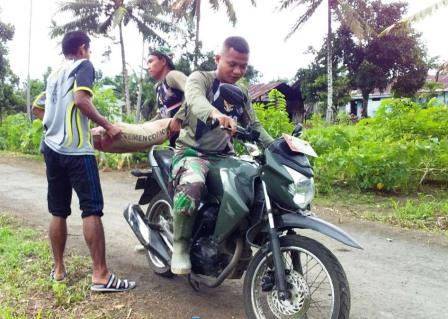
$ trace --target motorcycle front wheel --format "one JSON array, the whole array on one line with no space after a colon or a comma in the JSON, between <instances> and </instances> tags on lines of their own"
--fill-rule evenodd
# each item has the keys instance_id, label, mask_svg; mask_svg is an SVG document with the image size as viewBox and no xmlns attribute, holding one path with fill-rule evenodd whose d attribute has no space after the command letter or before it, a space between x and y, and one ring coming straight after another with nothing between
<instances>
[{"instance_id":1,"label":"motorcycle front wheel","mask_svg":"<svg viewBox=\"0 0 448 319\"><path fill-rule=\"evenodd\" d=\"M249 264L244 281L244 297L246 314L249 319L290 319L294 318L313 319L348 319L350 308L350 293L347 279L344 270L334 255L323 245L312 239L296 235L288 235L280 238L282 257L285 267L286 279L289 293L289 297L285 300L279 299L275 283L274 262L270 249L260 249Z\"/></svg>"},{"instance_id":2,"label":"motorcycle front wheel","mask_svg":"<svg viewBox=\"0 0 448 319\"><path fill-rule=\"evenodd\" d=\"M151 223L158 224L164 228L165 228L167 236L164 239L169 243L169 247L172 247L173 223L172 213L172 209L168 198L163 191L160 191L150 202L147 209L146 216L147 221ZM165 267L163 262L155 255L148 250L147 249L146 254L147 260L150 266L155 273L163 277L167 277L169 278L175 276L171 271L170 265Z\"/></svg>"}]
</instances>

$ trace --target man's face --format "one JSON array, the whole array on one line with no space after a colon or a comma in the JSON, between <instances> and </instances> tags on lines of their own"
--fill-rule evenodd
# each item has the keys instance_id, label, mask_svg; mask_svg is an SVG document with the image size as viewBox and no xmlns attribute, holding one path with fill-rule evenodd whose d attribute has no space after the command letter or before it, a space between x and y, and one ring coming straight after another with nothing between
<instances>
[{"instance_id":1,"label":"man's face","mask_svg":"<svg viewBox=\"0 0 448 319\"><path fill-rule=\"evenodd\" d=\"M79 51L81 58L85 59L89 59L90 57L91 52L90 47L88 44L84 44L80 47Z\"/></svg>"},{"instance_id":2,"label":"man's face","mask_svg":"<svg viewBox=\"0 0 448 319\"><path fill-rule=\"evenodd\" d=\"M156 80L161 80L161 77L163 73L163 70L166 64L166 61L154 55L150 55L147 62L147 68L149 76Z\"/></svg>"},{"instance_id":3,"label":"man's face","mask_svg":"<svg viewBox=\"0 0 448 319\"><path fill-rule=\"evenodd\" d=\"M217 70L217 74L218 80L225 83L234 84L243 77L247 69L249 57L249 54L237 52L233 47L228 49L224 49L221 55L216 55Z\"/></svg>"}]
</instances>

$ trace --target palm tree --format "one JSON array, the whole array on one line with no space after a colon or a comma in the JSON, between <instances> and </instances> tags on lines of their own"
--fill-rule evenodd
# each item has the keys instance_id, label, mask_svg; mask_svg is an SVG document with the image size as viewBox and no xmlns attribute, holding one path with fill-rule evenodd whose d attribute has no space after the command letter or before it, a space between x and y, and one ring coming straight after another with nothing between
<instances>
[{"instance_id":1,"label":"palm tree","mask_svg":"<svg viewBox=\"0 0 448 319\"><path fill-rule=\"evenodd\" d=\"M184 18L188 19L192 21L196 18L195 29L196 27L195 40L195 46L194 65L196 69L198 65L198 54L200 50L199 33L200 28L201 10L201 0L170 0L171 7L175 15L179 19ZM237 20L235 11L231 0L209 0L209 4L214 11L218 11L221 3L226 7L227 12L227 16L229 20L232 24L234 26ZM250 0L252 5L255 6L256 4L255 0Z\"/></svg>"},{"instance_id":2,"label":"palm tree","mask_svg":"<svg viewBox=\"0 0 448 319\"><path fill-rule=\"evenodd\" d=\"M389 33L393 30L400 26L405 25L407 25L414 22L417 22L426 18L431 15L445 6L448 6L448 0L440 0L435 3L419 11L414 14L395 23L388 27L379 34L381 35L385 35Z\"/></svg>"},{"instance_id":3,"label":"palm tree","mask_svg":"<svg viewBox=\"0 0 448 319\"><path fill-rule=\"evenodd\" d=\"M167 32L174 29L171 23L165 21L157 17L164 12L164 8L158 4L156 0L73 0L62 2L57 12L71 12L75 19L59 26L53 22L51 36L54 37L61 35L68 31L80 29L92 34L101 34L106 35L118 26L120 47L121 48L122 66L123 90L125 95L126 111L130 115L131 107L129 92L128 73L126 68L126 64L123 33L123 27L132 21L143 36L144 39L156 43L162 44L166 42L158 32Z\"/></svg>"},{"instance_id":4,"label":"palm tree","mask_svg":"<svg viewBox=\"0 0 448 319\"><path fill-rule=\"evenodd\" d=\"M355 6L363 3L363 0L282 0L280 2L280 10L285 10L292 6L306 6L306 10L295 23L286 37L286 40L310 19L316 11L319 6L326 2L327 2L327 13L328 25L326 42L327 52L327 81L328 89L327 100L326 121L331 122L333 118L333 88L332 53L332 12L335 12L339 21L350 29L355 35L361 39L363 39L368 28L363 22L356 10Z\"/></svg>"},{"instance_id":5,"label":"palm tree","mask_svg":"<svg viewBox=\"0 0 448 319\"><path fill-rule=\"evenodd\" d=\"M407 26L412 23L420 21L426 18L435 13L439 10L448 5L448 0L440 0L435 3L417 12L412 15L401 20L391 25L382 31L378 36L383 36L387 35L396 30L399 30L401 26ZM438 82L440 74L448 71L448 61L438 66L436 71L435 82Z\"/></svg>"}]
</instances>

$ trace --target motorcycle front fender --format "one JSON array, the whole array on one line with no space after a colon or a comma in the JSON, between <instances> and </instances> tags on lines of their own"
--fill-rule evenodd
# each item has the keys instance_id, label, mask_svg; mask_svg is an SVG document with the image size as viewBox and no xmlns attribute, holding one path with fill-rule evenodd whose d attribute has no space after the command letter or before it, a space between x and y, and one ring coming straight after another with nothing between
<instances>
[{"instance_id":1,"label":"motorcycle front fender","mask_svg":"<svg viewBox=\"0 0 448 319\"><path fill-rule=\"evenodd\" d=\"M346 245L359 249L363 249L361 245L353 238L347 233L341 229L334 225L328 222L317 217L300 215L301 214L288 213L283 214L275 216L275 224L278 230L283 230L297 228L314 230L338 241Z\"/></svg>"}]
</instances>

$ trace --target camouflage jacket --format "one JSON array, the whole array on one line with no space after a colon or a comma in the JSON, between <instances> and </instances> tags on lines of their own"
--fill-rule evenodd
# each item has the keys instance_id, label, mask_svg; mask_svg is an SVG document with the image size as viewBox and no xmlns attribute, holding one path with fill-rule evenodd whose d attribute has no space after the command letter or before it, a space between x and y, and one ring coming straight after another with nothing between
<instances>
[{"instance_id":1,"label":"camouflage jacket","mask_svg":"<svg viewBox=\"0 0 448 319\"><path fill-rule=\"evenodd\" d=\"M257 118L249 98L246 99L247 102L242 106L229 105L229 103L223 101L219 91L220 84L215 71L208 72L196 71L188 77L185 88L185 118L183 122L179 137L176 143L176 149L181 150L187 148L192 148L203 153L211 152L232 153L234 152L232 141L228 133L219 128L211 129L208 124L210 115L213 109L217 108L220 112L233 118L243 127L251 126L252 128L260 133L259 141L265 147L271 143L273 139L265 130Z\"/></svg>"}]
</instances>

